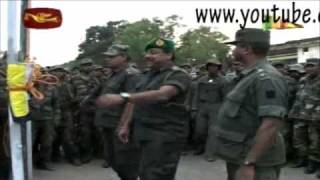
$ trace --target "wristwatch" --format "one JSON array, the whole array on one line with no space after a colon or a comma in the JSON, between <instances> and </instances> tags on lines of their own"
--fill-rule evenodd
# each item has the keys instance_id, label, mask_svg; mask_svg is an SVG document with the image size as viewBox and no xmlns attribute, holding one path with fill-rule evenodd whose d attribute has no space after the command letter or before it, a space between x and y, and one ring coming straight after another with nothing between
<instances>
[{"instance_id":1,"label":"wristwatch","mask_svg":"<svg viewBox=\"0 0 320 180\"><path fill-rule=\"evenodd\" d=\"M122 92L121 94L120 92L120 96L126 101L124 102L128 102L130 99L131 95L130 94L126 92Z\"/></svg>"},{"instance_id":2,"label":"wristwatch","mask_svg":"<svg viewBox=\"0 0 320 180\"><path fill-rule=\"evenodd\" d=\"M248 166L254 166L257 164L255 162L247 160L245 160L243 164L243 165Z\"/></svg>"}]
</instances>

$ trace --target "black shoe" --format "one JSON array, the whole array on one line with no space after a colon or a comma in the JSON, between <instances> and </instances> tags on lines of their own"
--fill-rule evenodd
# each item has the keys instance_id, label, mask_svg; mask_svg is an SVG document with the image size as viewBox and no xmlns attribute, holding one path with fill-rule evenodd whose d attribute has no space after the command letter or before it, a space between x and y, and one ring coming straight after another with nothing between
<instances>
[{"instance_id":1,"label":"black shoe","mask_svg":"<svg viewBox=\"0 0 320 180\"><path fill-rule=\"evenodd\" d=\"M316 173L316 176L319 180L320 178L320 168L319 168Z\"/></svg>"},{"instance_id":2,"label":"black shoe","mask_svg":"<svg viewBox=\"0 0 320 180\"><path fill-rule=\"evenodd\" d=\"M53 168L46 163L39 163L35 165L35 168L40 170L53 171L54 171L54 168Z\"/></svg>"},{"instance_id":3,"label":"black shoe","mask_svg":"<svg viewBox=\"0 0 320 180\"><path fill-rule=\"evenodd\" d=\"M292 168L299 168L304 167L308 165L307 160L303 159L300 159L296 161L291 167Z\"/></svg>"},{"instance_id":4,"label":"black shoe","mask_svg":"<svg viewBox=\"0 0 320 180\"><path fill-rule=\"evenodd\" d=\"M312 174L316 172L317 170L317 163L315 161L311 161L311 159L308 163L308 166L305 168L304 173L307 174Z\"/></svg>"},{"instance_id":5,"label":"black shoe","mask_svg":"<svg viewBox=\"0 0 320 180\"><path fill-rule=\"evenodd\" d=\"M75 159L70 160L70 163L75 166L81 166L82 164L82 163L79 159L75 158Z\"/></svg>"},{"instance_id":6,"label":"black shoe","mask_svg":"<svg viewBox=\"0 0 320 180\"><path fill-rule=\"evenodd\" d=\"M102 165L103 168L109 168L110 166L108 162L106 160Z\"/></svg>"},{"instance_id":7,"label":"black shoe","mask_svg":"<svg viewBox=\"0 0 320 180\"><path fill-rule=\"evenodd\" d=\"M82 163L85 164L89 163L92 159L92 156L90 155L86 155L82 157L81 160Z\"/></svg>"},{"instance_id":8,"label":"black shoe","mask_svg":"<svg viewBox=\"0 0 320 180\"><path fill-rule=\"evenodd\" d=\"M194 151L194 155L200 155L204 154L205 151L204 148L199 148Z\"/></svg>"}]
</instances>

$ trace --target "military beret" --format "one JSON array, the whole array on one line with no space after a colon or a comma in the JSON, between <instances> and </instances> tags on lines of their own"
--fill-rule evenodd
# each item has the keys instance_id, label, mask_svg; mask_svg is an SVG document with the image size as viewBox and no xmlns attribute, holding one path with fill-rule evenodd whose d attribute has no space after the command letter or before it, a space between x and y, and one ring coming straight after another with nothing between
<instances>
[{"instance_id":1,"label":"military beret","mask_svg":"<svg viewBox=\"0 0 320 180\"><path fill-rule=\"evenodd\" d=\"M306 65L312 64L313 65L320 65L320 58L310 58L306 60Z\"/></svg>"},{"instance_id":2,"label":"military beret","mask_svg":"<svg viewBox=\"0 0 320 180\"><path fill-rule=\"evenodd\" d=\"M241 29L237 31L235 36L235 40L230 42L226 42L225 44L228 44L235 45L239 43L255 43L257 42L270 44L270 32L268 31L263 31L262 29L250 28L244 28L246 29Z\"/></svg>"},{"instance_id":3,"label":"military beret","mask_svg":"<svg viewBox=\"0 0 320 180\"><path fill-rule=\"evenodd\" d=\"M115 45L110 46L106 52L102 53L103 55L110 56L110 57L117 56L123 54L127 54L128 52L129 46L124 44L113 44Z\"/></svg>"},{"instance_id":4,"label":"military beret","mask_svg":"<svg viewBox=\"0 0 320 180\"><path fill-rule=\"evenodd\" d=\"M145 51L149 51L147 50L154 48L159 48L164 50L164 52L169 53L171 53L175 51L175 44L172 40L161 38L156 38L152 40L146 45L145 50Z\"/></svg>"}]
</instances>

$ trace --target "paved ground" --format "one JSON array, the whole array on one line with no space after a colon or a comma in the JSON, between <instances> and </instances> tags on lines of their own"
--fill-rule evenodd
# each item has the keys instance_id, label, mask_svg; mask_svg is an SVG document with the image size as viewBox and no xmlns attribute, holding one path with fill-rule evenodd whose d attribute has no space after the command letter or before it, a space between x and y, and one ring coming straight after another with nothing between
<instances>
[{"instance_id":1,"label":"paved ground","mask_svg":"<svg viewBox=\"0 0 320 180\"><path fill-rule=\"evenodd\" d=\"M35 170L34 173L34 180L119 180L113 171L109 168L107 169L101 168L102 160L95 160L89 164L79 167L75 167L66 163L60 163L55 165L56 170L51 172ZM223 162L222 161L218 161L211 163L205 162L201 157L192 155L182 157L177 174L176 180L226 180L226 174ZM280 180L317 180L314 175L305 175L301 169L284 168L282 172Z\"/></svg>"}]
</instances>

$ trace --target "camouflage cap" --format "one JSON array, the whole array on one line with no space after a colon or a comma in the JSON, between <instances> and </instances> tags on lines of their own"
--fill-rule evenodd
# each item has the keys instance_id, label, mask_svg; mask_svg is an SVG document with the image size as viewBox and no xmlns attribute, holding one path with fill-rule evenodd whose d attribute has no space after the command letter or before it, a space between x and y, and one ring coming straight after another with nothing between
<instances>
[{"instance_id":1,"label":"camouflage cap","mask_svg":"<svg viewBox=\"0 0 320 180\"><path fill-rule=\"evenodd\" d=\"M99 65L93 65L92 68L94 70L103 70L103 67Z\"/></svg>"},{"instance_id":2,"label":"camouflage cap","mask_svg":"<svg viewBox=\"0 0 320 180\"><path fill-rule=\"evenodd\" d=\"M310 58L306 60L306 64L304 65L310 65L308 64L316 65L320 65L320 58Z\"/></svg>"},{"instance_id":3,"label":"camouflage cap","mask_svg":"<svg viewBox=\"0 0 320 180\"><path fill-rule=\"evenodd\" d=\"M192 67L190 63L184 63L178 66L182 68L185 67L191 68Z\"/></svg>"},{"instance_id":4,"label":"camouflage cap","mask_svg":"<svg viewBox=\"0 0 320 180\"><path fill-rule=\"evenodd\" d=\"M207 59L206 66L208 66L209 64L221 66L222 65L220 61L216 59L209 59L208 61Z\"/></svg>"},{"instance_id":5,"label":"camouflage cap","mask_svg":"<svg viewBox=\"0 0 320 180\"><path fill-rule=\"evenodd\" d=\"M305 71L303 65L299 64L291 64L293 65L289 65L289 69L288 72L292 71L296 71L300 73L305 73Z\"/></svg>"},{"instance_id":6,"label":"camouflage cap","mask_svg":"<svg viewBox=\"0 0 320 180\"><path fill-rule=\"evenodd\" d=\"M115 44L111 46L110 46L106 52L102 53L104 55L112 57L117 56L123 54L127 54L128 52L129 46L124 44Z\"/></svg>"},{"instance_id":7,"label":"camouflage cap","mask_svg":"<svg viewBox=\"0 0 320 180\"><path fill-rule=\"evenodd\" d=\"M159 48L164 50L164 52L169 53L171 53L175 51L175 43L171 40L162 38L158 37L160 38L156 38L152 40L146 45L145 50L145 51L149 51L147 50L154 48Z\"/></svg>"},{"instance_id":8,"label":"camouflage cap","mask_svg":"<svg viewBox=\"0 0 320 180\"><path fill-rule=\"evenodd\" d=\"M239 43L253 43L258 42L270 44L270 32L268 31L263 31L262 29L250 28L246 28L237 31L235 36L235 40L230 42L226 42L225 44L228 44L235 45Z\"/></svg>"},{"instance_id":9,"label":"camouflage cap","mask_svg":"<svg viewBox=\"0 0 320 180\"><path fill-rule=\"evenodd\" d=\"M277 67L284 67L285 65L285 63L283 62L278 61L274 61L273 63L272 61L272 66Z\"/></svg>"},{"instance_id":10,"label":"camouflage cap","mask_svg":"<svg viewBox=\"0 0 320 180\"><path fill-rule=\"evenodd\" d=\"M85 58L80 61L80 65L89 64L93 64L93 60L89 58Z\"/></svg>"},{"instance_id":11,"label":"camouflage cap","mask_svg":"<svg viewBox=\"0 0 320 180\"><path fill-rule=\"evenodd\" d=\"M57 66L53 67L47 70L50 72L57 71L69 72L68 71L66 68L60 66Z\"/></svg>"}]
</instances>

